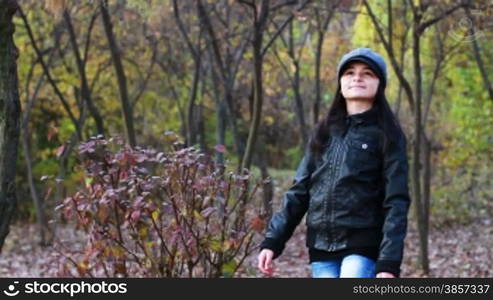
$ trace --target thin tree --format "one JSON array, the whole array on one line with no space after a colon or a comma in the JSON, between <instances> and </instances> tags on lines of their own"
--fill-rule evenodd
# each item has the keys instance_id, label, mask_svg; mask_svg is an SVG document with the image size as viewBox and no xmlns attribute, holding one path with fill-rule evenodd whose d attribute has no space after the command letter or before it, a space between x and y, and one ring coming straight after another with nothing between
<instances>
[{"instance_id":1,"label":"thin tree","mask_svg":"<svg viewBox=\"0 0 493 300\"><path fill-rule=\"evenodd\" d=\"M254 96L252 118L246 148L241 165L241 169L245 170L250 168L252 160L252 156L259 130L263 104L263 63L265 54L272 44L289 23L293 20L295 14L303 9L311 0L306 0L299 4L279 27L277 31L272 36L270 40L264 45L264 36L267 29L270 14L275 12L285 6L297 4L299 1L291 1L287 0L272 6L270 0L237 0L242 4L249 9L253 19L253 35L252 39L253 63L254 74L253 75Z\"/></svg>"},{"instance_id":2,"label":"thin tree","mask_svg":"<svg viewBox=\"0 0 493 300\"><path fill-rule=\"evenodd\" d=\"M291 74L290 68L285 64L280 56L279 51L274 47L274 52L278 60L278 61L288 78L294 93L295 106L295 110L300 127L300 135L302 139L302 144L300 148L304 150L308 142L308 137L309 127L306 121L305 115L306 115L304 102L301 87L301 64L302 54L308 38L310 34L310 29L308 28L303 29L303 24L299 23L301 34L298 41L294 31L294 26L295 22L291 22L288 26L288 36L286 39L281 33L280 39L287 51L288 56L291 60L291 64L294 68L294 74Z\"/></svg>"},{"instance_id":3,"label":"thin tree","mask_svg":"<svg viewBox=\"0 0 493 300\"><path fill-rule=\"evenodd\" d=\"M117 78L120 97L122 107L122 111L128 142L132 147L136 146L136 137L134 128L133 113L129 97L127 82L125 71L122 61L121 52L117 43L113 30L113 26L108 8L108 0L100 0L100 7L105 33L107 38L110 51Z\"/></svg>"},{"instance_id":4,"label":"thin tree","mask_svg":"<svg viewBox=\"0 0 493 300\"><path fill-rule=\"evenodd\" d=\"M316 23L316 36L315 67L315 98L313 104L313 125L318 122L320 111L320 105L322 97L321 74L322 60L323 46L327 31L336 9L343 0L338 0L336 1L322 1L315 4L312 8Z\"/></svg>"},{"instance_id":5,"label":"thin tree","mask_svg":"<svg viewBox=\"0 0 493 300\"><path fill-rule=\"evenodd\" d=\"M77 40L73 24L71 14L66 6L63 11L63 18L68 30L70 41L75 57L77 68L79 75L81 83L81 92L83 100L87 102L86 103L90 113L94 120L96 125L98 135L104 135L104 123L101 115L98 109L94 104L92 94L89 85L85 68L86 62L87 57L82 57ZM90 41L90 35L92 31L97 15L97 13L94 13L91 18L87 32L88 34L88 41ZM86 53L88 51L86 48Z\"/></svg>"},{"instance_id":6,"label":"thin tree","mask_svg":"<svg viewBox=\"0 0 493 300\"><path fill-rule=\"evenodd\" d=\"M243 60L246 49L251 35L251 31L244 31L239 42L236 43L231 36L240 35L237 31L232 30L231 22L234 6L227 3L222 7L218 4L213 4L219 8L223 8L220 15L216 14L215 18L211 17L206 7L201 0L197 0L197 8L201 22L207 34L208 47L214 66L211 71L215 73L213 77L217 79L217 84L221 87L216 89L217 93L217 116L218 120L217 125L217 140L218 144L224 144L225 140L226 128L228 121L233 133L235 150L240 159L244 152L244 146L240 136L237 121L238 117L236 113L237 109L234 100L233 94L240 65ZM222 152L217 152L216 162L222 164L224 160L224 156ZM214 27L213 23L213 19L219 19L218 23L224 26L223 30ZM224 31L225 46L224 47L219 43L220 35ZM243 18L240 13L237 18ZM244 28L237 26L242 30Z\"/></svg>"},{"instance_id":7,"label":"thin tree","mask_svg":"<svg viewBox=\"0 0 493 300\"><path fill-rule=\"evenodd\" d=\"M199 86L201 72L202 50L201 44L202 42L202 35L203 27L201 26L199 30L199 36L196 44L193 43L182 19L179 6L177 0L173 0L173 10L176 24L182 37L186 43L187 47L191 54L194 62L194 69L192 87L190 92L187 111L186 133L186 140L188 145L193 145L197 143L196 119L195 117L196 103ZM198 6L199 2L197 2Z\"/></svg>"},{"instance_id":8,"label":"thin tree","mask_svg":"<svg viewBox=\"0 0 493 300\"><path fill-rule=\"evenodd\" d=\"M38 63L33 63L26 81L24 96L27 100L23 113L21 124L22 140L24 152L24 158L26 162L28 184L36 211L36 216L40 240L40 245L44 246L49 244L47 237L50 231L48 226L45 208L45 202L38 192L33 172L33 157L31 149L31 140L32 136L29 124L31 118L31 114L46 77L44 73L39 77L33 92L30 92L30 84L34 70ZM54 43L49 52L49 56L47 62L47 67L50 68L55 56L55 52L59 46L61 35L60 26L55 26L53 34L54 36Z\"/></svg>"}]
</instances>

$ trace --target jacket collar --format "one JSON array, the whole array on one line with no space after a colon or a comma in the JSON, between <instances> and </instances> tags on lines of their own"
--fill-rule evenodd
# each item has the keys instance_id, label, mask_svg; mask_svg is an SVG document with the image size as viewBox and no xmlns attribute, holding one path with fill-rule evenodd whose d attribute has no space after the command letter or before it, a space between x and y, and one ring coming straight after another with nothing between
<instances>
[{"instance_id":1,"label":"jacket collar","mask_svg":"<svg viewBox=\"0 0 493 300\"><path fill-rule=\"evenodd\" d=\"M346 116L346 124L348 125L352 123L353 124L363 124L361 123L370 124L374 124L378 122L378 112L375 104L370 109L361 113L354 114Z\"/></svg>"}]
</instances>

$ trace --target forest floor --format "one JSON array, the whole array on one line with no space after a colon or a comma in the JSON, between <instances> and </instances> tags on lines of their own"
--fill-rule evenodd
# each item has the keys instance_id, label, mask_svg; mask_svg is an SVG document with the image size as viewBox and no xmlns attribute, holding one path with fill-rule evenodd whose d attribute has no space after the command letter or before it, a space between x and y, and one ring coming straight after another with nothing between
<instances>
[{"instance_id":1,"label":"forest floor","mask_svg":"<svg viewBox=\"0 0 493 300\"><path fill-rule=\"evenodd\" d=\"M451 226L444 228L430 228L429 249L430 273L426 276L420 269L418 258L419 254L419 244L418 233L414 225L410 224L405 242L404 258L401 268L401 277L433 277L437 278L448 277L493 277L493 227L489 220L458 226ZM305 246L305 227L300 225L288 243L283 253L275 262L275 271L272 277L310 277L311 272L308 262L308 252ZM253 273L256 266L256 257L251 257L247 264L250 276L265 277Z\"/></svg>"},{"instance_id":2,"label":"forest floor","mask_svg":"<svg viewBox=\"0 0 493 300\"><path fill-rule=\"evenodd\" d=\"M489 220L483 220L467 225L430 228L429 246L430 274L424 275L420 270L418 260L419 243L416 228L410 224L406 240L401 277L493 277L493 227ZM17 225L13 224L0 257L0 277L51 277L50 272L46 271L54 253L52 247L41 247L35 242L37 235L35 225ZM275 268L274 277L310 277L307 252L305 245L305 226L299 226L294 235L289 241L283 254L275 262ZM257 251L246 260L241 272L236 275L240 277L265 277L256 271L256 259ZM58 235L65 240L73 239L75 244L80 242L81 237L74 235L73 230L60 228Z\"/></svg>"}]
</instances>

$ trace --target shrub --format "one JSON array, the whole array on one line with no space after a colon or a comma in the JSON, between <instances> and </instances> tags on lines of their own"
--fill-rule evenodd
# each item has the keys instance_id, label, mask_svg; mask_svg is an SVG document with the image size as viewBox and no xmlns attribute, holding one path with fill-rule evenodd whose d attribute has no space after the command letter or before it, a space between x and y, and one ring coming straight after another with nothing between
<instances>
[{"instance_id":1,"label":"shrub","mask_svg":"<svg viewBox=\"0 0 493 300\"><path fill-rule=\"evenodd\" d=\"M79 152L81 163L86 172L85 185L73 195L65 199L59 208L66 219L74 221L76 229L85 231L84 250L75 255L66 250L60 251L65 258L59 269L58 276L105 277L211 277L234 276L248 255L256 250L255 237L263 231L265 224L261 212L254 206L253 198L261 182L252 183L251 175L223 174L225 166L216 166L209 158L192 147L186 148L176 141L168 152L160 152L151 149L131 148L118 138L103 139L93 138L87 142L80 145Z\"/></svg>"}]
</instances>

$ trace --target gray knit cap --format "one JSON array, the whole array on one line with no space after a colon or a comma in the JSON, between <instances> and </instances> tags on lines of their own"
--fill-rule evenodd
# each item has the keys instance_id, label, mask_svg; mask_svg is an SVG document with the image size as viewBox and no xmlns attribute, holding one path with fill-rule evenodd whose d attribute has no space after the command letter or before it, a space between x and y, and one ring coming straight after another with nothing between
<instances>
[{"instance_id":1,"label":"gray knit cap","mask_svg":"<svg viewBox=\"0 0 493 300\"><path fill-rule=\"evenodd\" d=\"M362 62L366 64L376 73L385 88L387 80L387 75L386 64L382 56L377 53L369 48L357 48L344 55L341 59L337 68L337 78L340 79L342 73L349 64L351 62L358 61Z\"/></svg>"}]
</instances>

